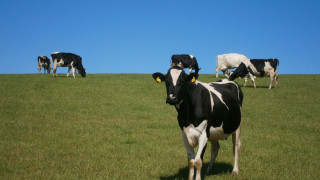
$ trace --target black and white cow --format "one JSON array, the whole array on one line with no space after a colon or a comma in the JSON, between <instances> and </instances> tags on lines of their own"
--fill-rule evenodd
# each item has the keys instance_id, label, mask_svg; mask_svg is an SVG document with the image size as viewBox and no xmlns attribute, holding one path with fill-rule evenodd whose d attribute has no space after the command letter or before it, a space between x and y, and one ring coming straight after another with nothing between
<instances>
[{"instance_id":1,"label":"black and white cow","mask_svg":"<svg viewBox=\"0 0 320 180\"><path fill-rule=\"evenodd\" d=\"M211 160L206 174L211 174L213 171L213 166L220 146L218 140L225 140L232 134L234 157L234 164L233 173L238 175L238 161L241 143L240 140L241 108L243 99L243 95L241 89L235 82L226 80L218 82L207 83L203 83L197 80L198 74L194 73L187 75L181 67L175 66L169 69L166 75L158 72L152 75L157 82L165 82L167 95L166 102L175 106L178 115L177 117L179 125L181 129L183 142L187 151L189 167L189 179L193 179L194 172L194 168L196 168L196 179L202 179L200 174L203 161L203 157L208 141L211 141ZM196 156L194 154L194 149L198 144L199 146Z\"/></svg>"},{"instance_id":2,"label":"black and white cow","mask_svg":"<svg viewBox=\"0 0 320 180\"><path fill-rule=\"evenodd\" d=\"M57 76L56 71L57 67L68 67L68 69L67 78L69 75L70 69L72 69L73 75L74 79L75 77L75 71L78 70L82 77L86 77L86 71L83 67L82 63L82 59L81 57L77 55L72 53L67 53L55 52L51 54L51 55L53 63L53 77Z\"/></svg>"},{"instance_id":3,"label":"black and white cow","mask_svg":"<svg viewBox=\"0 0 320 180\"><path fill-rule=\"evenodd\" d=\"M46 56L38 56L38 70L40 74L42 66L44 69L44 74L47 70L48 75L50 73L51 67L51 63L50 59Z\"/></svg>"},{"instance_id":4,"label":"black and white cow","mask_svg":"<svg viewBox=\"0 0 320 180\"><path fill-rule=\"evenodd\" d=\"M194 68L196 74L197 72L198 74L199 69L200 71L196 58L192 55L182 54L180 55L172 55L171 59L172 61L172 65L176 65L181 64L179 65L183 68L189 68L189 73L187 74L190 74Z\"/></svg>"},{"instance_id":5,"label":"black and white cow","mask_svg":"<svg viewBox=\"0 0 320 180\"><path fill-rule=\"evenodd\" d=\"M247 76L249 76L254 85L255 89L256 87L255 80L255 77L264 77L269 76L270 78L270 82L269 89L273 88L272 87L273 81L275 81L275 88L278 88L278 72L279 60L275 58L271 59L250 59L249 63L244 62L240 64L238 68L233 72L229 79L229 80L233 81L235 78L240 77L245 77L245 81L244 86L245 87L247 83Z\"/></svg>"}]
</instances>

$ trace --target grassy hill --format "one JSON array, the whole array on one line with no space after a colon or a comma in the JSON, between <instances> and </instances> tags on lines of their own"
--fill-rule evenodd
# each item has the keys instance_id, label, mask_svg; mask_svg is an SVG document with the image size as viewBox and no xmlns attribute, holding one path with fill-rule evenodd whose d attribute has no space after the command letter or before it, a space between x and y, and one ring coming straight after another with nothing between
<instances>
[{"instance_id":1,"label":"grassy hill","mask_svg":"<svg viewBox=\"0 0 320 180\"><path fill-rule=\"evenodd\" d=\"M0 179L137 179L186 179L188 175L187 158L180 131L176 118L177 114L174 107L170 106L165 103L166 94L164 84L155 83L150 74L88 74L86 78L81 78L78 74L75 79L61 74L56 78L46 74L24 74L22 75L0 75ZM320 75L279 75L279 88L268 90L269 78L256 79L257 89L252 88L252 83L248 82L249 87L243 88L244 98L242 121L242 148L239 164L239 179L317 179L320 175ZM206 179L227 179L234 178L231 174L233 163L232 146L231 137L227 141L220 141L220 149L215 168L214 175L206 177ZM215 75L207 75L201 74L199 80L205 82L216 81ZM210 157L210 146L208 146L204 159L203 171L207 168ZM238 83L242 85L244 80L236 79Z\"/></svg>"}]
</instances>

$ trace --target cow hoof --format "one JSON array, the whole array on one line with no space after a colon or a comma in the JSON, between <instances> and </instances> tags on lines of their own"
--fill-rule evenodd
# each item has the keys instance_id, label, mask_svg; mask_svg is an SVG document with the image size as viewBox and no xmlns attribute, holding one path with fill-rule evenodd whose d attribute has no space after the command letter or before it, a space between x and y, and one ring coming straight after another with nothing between
<instances>
[{"instance_id":1,"label":"cow hoof","mask_svg":"<svg viewBox=\"0 0 320 180\"><path fill-rule=\"evenodd\" d=\"M237 170L233 170L232 174L236 176L237 176L239 172L237 171L239 170L235 171Z\"/></svg>"},{"instance_id":2,"label":"cow hoof","mask_svg":"<svg viewBox=\"0 0 320 180\"><path fill-rule=\"evenodd\" d=\"M213 166L209 164L209 165L206 171L206 175L212 175L213 173Z\"/></svg>"},{"instance_id":3,"label":"cow hoof","mask_svg":"<svg viewBox=\"0 0 320 180\"><path fill-rule=\"evenodd\" d=\"M212 169L209 170L208 168L206 171L206 175L208 176L213 175L213 173Z\"/></svg>"}]
</instances>

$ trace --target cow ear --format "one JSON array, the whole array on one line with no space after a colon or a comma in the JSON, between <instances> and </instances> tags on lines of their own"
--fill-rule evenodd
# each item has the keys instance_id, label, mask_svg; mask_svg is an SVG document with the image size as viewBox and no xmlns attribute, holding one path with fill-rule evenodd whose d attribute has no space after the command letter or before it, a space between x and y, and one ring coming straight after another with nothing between
<instances>
[{"instance_id":1,"label":"cow ear","mask_svg":"<svg viewBox=\"0 0 320 180\"><path fill-rule=\"evenodd\" d=\"M156 82L160 83L164 81L165 81L165 77L162 73L156 72L158 73L153 73L152 76L156 81Z\"/></svg>"},{"instance_id":2,"label":"cow ear","mask_svg":"<svg viewBox=\"0 0 320 180\"><path fill-rule=\"evenodd\" d=\"M198 74L196 73L192 73L188 75L188 79L187 80L193 83L198 79Z\"/></svg>"}]
</instances>

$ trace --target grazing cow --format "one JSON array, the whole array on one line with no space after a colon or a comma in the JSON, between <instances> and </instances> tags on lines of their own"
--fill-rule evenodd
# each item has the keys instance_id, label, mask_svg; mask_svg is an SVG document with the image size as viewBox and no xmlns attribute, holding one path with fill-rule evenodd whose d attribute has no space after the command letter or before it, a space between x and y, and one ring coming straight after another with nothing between
<instances>
[{"instance_id":1,"label":"grazing cow","mask_svg":"<svg viewBox=\"0 0 320 180\"><path fill-rule=\"evenodd\" d=\"M255 77L264 77L269 76L270 78L270 82L269 89L273 88L272 87L273 82L275 79L275 88L278 88L278 72L279 60L274 58L272 59L250 59L249 63L244 62L239 65L239 66L233 73L230 77L229 80L233 81L235 78L240 77L245 77L245 80L244 87L245 87L247 83L247 79L246 77L249 76L254 85L254 88L256 88L255 79L254 81Z\"/></svg>"},{"instance_id":2,"label":"grazing cow","mask_svg":"<svg viewBox=\"0 0 320 180\"><path fill-rule=\"evenodd\" d=\"M235 68L237 68L240 64L240 63L245 61L249 61L249 59L244 55L239 54L235 53L231 53L227 54L219 55L216 57L216 76L218 79L218 73L220 69L223 73L225 75L229 78L228 74L230 74L230 69ZM227 74L224 73L227 71Z\"/></svg>"},{"instance_id":3,"label":"grazing cow","mask_svg":"<svg viewBox=\"0 0 320 180\"><path fill-rule=\"evenodd\" d=\"M46 56L38 56L38 70L40 74L42 66L44 69L44 74L47 70L48 75L50 73L51 67L51 63L50 59Z\"/></svg>"},{"instance_id":4,"label":"grazing cow","mask_svg":"<svg viewBox=\"0 0 320 180\"><path fill-rule=\"evenodd\" d=\"M195 73L199 74L198 73L199 69L198 64L196 58L192 55L183 54L181 55L172 55L171 59L172 61L172 65L176 65L181 64L179 65L183 68L189 68L189 73L187 74L190 74L193 68L194 70L195 68Z\"/></svg>"},{"instance_id":5,"label":"grazing cow","mask_svg":"<svg viewBox=\"0 0 320 180\"><path fill-rule=\"evenodd\" d=\"M70 69L72 69L74 79L75 77L75 71L78 70L82 77L86 77L86 71L83 67L82 62L82 58L76 54L68 53L55 52L51 54L51 55L53 63L53 77L57 76L56 71L57 67L68 67L68 71L67 78L69 75Z\"/></svg>"},{"instance_id":6,"label":"grazing cow","mask_svg":"<svg viewBox=\"0 0 320 180\"><path fill-rule=\"evenodd\" d=\"M243 95L241 89L235 82L226 80L218 82L208 83L203 83L197 80L198 74L194 73L187 75L181 67L175 66L169 69L166 75L158 72L152 75L157 82L161 82L165 81L167 95L166 102L171 105L174 105L178 114L177 118L182 134L182 138L187 152L189 167L189 179L193 179L194 172L194 168L196 168L196 179L202 179L200 174L203 163L203 157L208 141L211 142L211 160L206 174L211 174L213 171L213 166L220 146L218 140L226 140L228 136L232 135L234 158L234 164L233 173L238 175L238 161L241 143L240 140L241 108L243 99ZM196 157L194 154L194 148L199 145Z\"/></svg>"}]
</instances>

